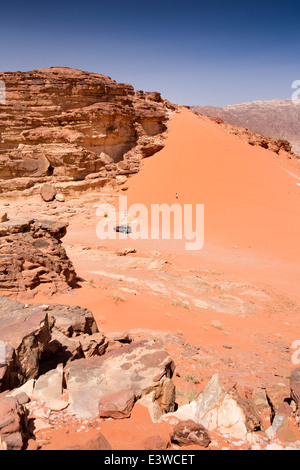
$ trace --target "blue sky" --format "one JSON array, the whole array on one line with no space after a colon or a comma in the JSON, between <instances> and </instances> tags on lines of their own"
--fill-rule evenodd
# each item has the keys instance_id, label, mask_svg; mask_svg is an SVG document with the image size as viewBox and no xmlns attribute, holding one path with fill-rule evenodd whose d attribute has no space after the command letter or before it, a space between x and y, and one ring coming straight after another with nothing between
<instances>
[{"instance_id":1,"label":"blue sky","mask_svg":"<svg viewBox=\"0 0 300 470\"><path fill-rule=\"evenodd\" d=\"M300 80L300 1L261 0L252 2L232 0L184 1L154 0L150 2L87 0L83 2L56 0L46 3L39 1L26 2L16 1L1 4L0 31L0 71L23 71L60 65L108 75L117 81L130 83L137 89L148 91L160 91L164 97L175 103L223 106L252 100L289 99L292 93L291 83L295 80Z\"/></svg>"}]
</instances>

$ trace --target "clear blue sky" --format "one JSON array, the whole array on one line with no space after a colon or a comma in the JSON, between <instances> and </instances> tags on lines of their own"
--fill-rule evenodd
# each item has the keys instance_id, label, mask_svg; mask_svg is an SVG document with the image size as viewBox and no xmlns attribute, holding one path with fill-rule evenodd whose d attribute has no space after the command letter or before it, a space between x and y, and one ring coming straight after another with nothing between
<instances>
[{"instance_id":1,"label":"clear blue sky","mask_svg":"<svg viewBox=\"0 0 300 470\"><path fill-rule=\"evenodd\" d=\"M221 106L260 99L291 98L291 81L300 80L300 0L262 0L253 2L230 0L185 1L155 0L144 2L134 0L122 1L86 0L82 2L58 0L44 3L40 0L27 1L1 2L0 19L0 71L30 70L60 65L108 75L117 81L131 83L135 88L150 91L160 91L164 97L176 103Z\"/></svg>"}]
</instances>

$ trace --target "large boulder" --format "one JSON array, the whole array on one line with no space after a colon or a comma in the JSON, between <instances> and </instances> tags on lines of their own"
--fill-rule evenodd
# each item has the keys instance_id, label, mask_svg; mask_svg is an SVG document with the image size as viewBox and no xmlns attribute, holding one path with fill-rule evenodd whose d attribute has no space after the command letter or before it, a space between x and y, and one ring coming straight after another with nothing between
<instances>
[{"instance_id":1,"label":"large boulder","mask_svg":"<svg viewBox=\"0 0 300 470\"><path fill-rule=\"evenodd\" d=\"M203 425L196 423L190 419L186 421L181 421L175 426L171 435L171 442L172 442L181 446L197 445L203 447L208 447L211 441L211 439L208 432Z\"/></svg>"},{"instance_id":2,"label":"large boulder","mask_svg":"<svg viewBox=\"0 0 300 470\"><path fill-rule=\"evenodd\" d=\"M110 351L103 355L80 360L69 363L66 376L67 386L71 402L70 413L82 418L96 418L99 414L99 407L101 413L113 410L113 401L115 400L115 410L128 413L135 397L138 399L144 395L160 388L162 381L166 378L171 378L175 367L172 359L162 345L152 340L148 341L145 340L131 343Z\"/></svg>"},{"instance_id":3,"label":"large boulder","mask_svg":"<svg viewBox=\"0 0 300 470\"><path fill-rule=\"evenodd\" d=\"M53 185L45 183L47 184L42 185L40 192L42 199L46 202L50 202L54 200L57 193L57 191Z\"/></svg>"}]
</instances>

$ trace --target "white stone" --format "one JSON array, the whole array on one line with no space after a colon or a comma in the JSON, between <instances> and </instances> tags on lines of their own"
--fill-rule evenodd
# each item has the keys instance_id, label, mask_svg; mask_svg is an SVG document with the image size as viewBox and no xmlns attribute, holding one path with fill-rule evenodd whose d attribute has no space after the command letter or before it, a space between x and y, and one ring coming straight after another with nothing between
<instances>
[{"instance_id":1,"label":"white stone","mask_svg":"<svg viewBox=\"0 0 300 470\"><path fill-rule=\"evenodd\" d=\"M55 197L56 201L61 202L65 202L65 198L61 193L57 193Z\"/></svg>"}]
</instances>

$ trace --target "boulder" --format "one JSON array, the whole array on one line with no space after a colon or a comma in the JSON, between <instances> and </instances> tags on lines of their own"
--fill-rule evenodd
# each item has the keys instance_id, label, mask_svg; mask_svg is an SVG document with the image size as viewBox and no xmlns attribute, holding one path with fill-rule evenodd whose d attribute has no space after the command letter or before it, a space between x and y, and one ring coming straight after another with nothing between
<instances>
[{"instance_id":1,"label":"boulder","mask_svg":"<svg viewBox=\"0 0 300 470\"><path fill-rule=\"evenodd\" d=\"M147 340L124 345L108 352L102 356L96 356L72 362L67 365L66 379L71 403L69 409L70 413L82 418L96 418L99 414L99 400L106 398L111 404L111 397L120 399L119 391L130 390L137 399L161 386L161 381L165 378L171 378L174 370L174 362L162 345L154 341L145 341ZM125 395L123 391L120 396L124 399Z\"/></svg>"},{"instance_id":2,"label":"boulder","mask_svg":"<svg viewBox=\"0 0 300 470\"><path fill-rule=\"evenodd\" d=\"M0 223L2 223L8 221L8 218L7 213L3 212L5 213L0 213Z\"/></svg>"},{"instance_id":3,"label":"boulder","mask_svg":"<svg viewBox=\"0 0 300 470\"><path fill-rule=\"evenodd\" d=\"M181 421L174 427L173 431L170 436L172 442L180 446L197 445L203 447L208 447L211 441L209 434L205 427L191 420Z\"/></svg>"},{"instance_id":4,"label":"boulder","mask_svg":"<svg viewBox=\"0 0 300 470\"><path fill-rule=\"evenodd\" d=\"M46 202L50 202L54 200L57 194L57 190L50 184L43 184L40 190L41 198Z\"/></svg>"}]
</instances>

